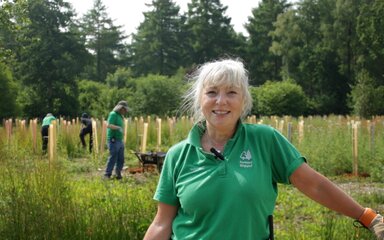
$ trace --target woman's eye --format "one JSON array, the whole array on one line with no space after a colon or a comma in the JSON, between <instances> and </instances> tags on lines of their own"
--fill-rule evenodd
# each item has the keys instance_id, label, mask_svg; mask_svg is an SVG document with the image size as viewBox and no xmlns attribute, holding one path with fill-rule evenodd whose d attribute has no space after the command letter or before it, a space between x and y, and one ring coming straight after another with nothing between
<instances>
[{"instance_id":1,"label":"woman's eye","mask_svg":"<svg viewBox=\"0 0 384 240\"><path fill-rule=\"evenodd\" d=\"M232 95L236 95L238 93L235 91L229 91L228 94Z\"/></svg>"},{"instance_id":2,"label":"woman's eye","mask_svg":"<svg viewBox=\"0 0 384 240\"><path fill-rule=\"evenodd\" d=\"M216 91L210 90L212 91L208 91L205 93L209 96L213 96L216 95Z\"/></svg>"}]
</instances>

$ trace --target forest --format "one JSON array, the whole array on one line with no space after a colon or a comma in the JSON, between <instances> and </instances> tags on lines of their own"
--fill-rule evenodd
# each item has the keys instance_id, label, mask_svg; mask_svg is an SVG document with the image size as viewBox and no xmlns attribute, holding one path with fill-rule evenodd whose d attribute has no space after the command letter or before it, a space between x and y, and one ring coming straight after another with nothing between
<instances>
[{"instance_id":1,"label":"forest","mask_svg":"<svg viewBox=\"0 0 384 240\"><path fill-rule=\"evenodd\" d=\"M118 100L126 99L132 107L131 116L148 115L166 116L178 114L181 98L189 86L189 75L198 65L208 61L227 57L242 58L249 72L250 87L254 100L252 114L265 115L306 115L353 114L368 118L372 116L384 114L384 70L383 66L384 58L384 0L300 0L292 2L285 0L261 0L253 9L245 25L247 35L235 32L230 18L226 13L227 7L218 0L189 0L187 12L181 12L179 6L171 0L153 0L144 13L145 18L134 33L124 34L122 26L116 25L108 14L102 0L95 0L93 7L80 17L68 2L61 0L2 0L0 6L0 119L13 117L42 118L48 111L58 116L76 117L85 111L95 117L105 117Z\"/></svg>"}]
</instances>

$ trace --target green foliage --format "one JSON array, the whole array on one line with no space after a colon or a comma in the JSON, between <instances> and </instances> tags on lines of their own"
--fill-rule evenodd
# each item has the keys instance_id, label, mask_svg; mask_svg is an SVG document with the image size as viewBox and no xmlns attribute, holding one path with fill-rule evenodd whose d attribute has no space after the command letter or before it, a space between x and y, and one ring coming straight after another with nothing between
<instances>
[{"instance_id":1,"label":"green foliage","mask_svg":"<svg viewBox=\"0 0 384 240\"><path fill-rule=\"evenodd\" d=\"M20 89L28 92L21 94L24 96L32 96L28 99L23 99L23 110L26 115L30 116L43 115L48 112L72 115L76 114L77 98L77 91L75 83L75 77L82 69L84 48L80 43L77 35L70 30L73 23L72 19L73 15L69 8L69 4L61 1L51 1L33 0L31 1L18 1L11 5L10 16L14 27L9 29L13 38L13 44L4 45L14 52L15 60L15 64L12 68L15 78L22 80L22 85L26 87Z\"/></svg>"},{"instance_id":2,"label":"green foliage","mask_svg":"<svg viewBox=\"0 0 384 240\"><path fill-rule=\"evenodd\" d=\"M1 91L0 98L0 119L8 118L11 117L15 117L18 112L18 107L16 103L17 93L17 88L16 84L13 80L11 71L2 63L0 61L0 93Z\"/></svg>"},{"instance_id":3,"label":"green foliage","mask_svg":"<svg viewBox=\"0 0 384 240\"><path fill-rule=\"evenodd\" d=\"M350 8L341 4L342 1L326 0L316 1L304 0L299 2L297 8L288 11L278 16L274 30L270 33L273 38L273 43L271 49L272 52L282 57L283 65L281 69L281 73L284 79L294 79L303 89L307 96L309 96L312 103L312 113L319 114L339 113L344 114L348 112L347 101L347 95L350 90L349 86L354 80L354 73L356 66L352 60L355 58L353 49L356 43L353 26L355 18L350 17L356 14L356 6L359 4L352 4L354 8Z\"/></svg>"},{"instance_id":4,"label":"green foliage","mask_svg":"<svg viewBox=\"0 0 384 240\"><path fill-rule=\"evenodd\" d=\"M20 106L20 115L30 117L42 116L49 112L59 115L74 116L88 107L85 103L78 109L79 95L84 94L75 86L76 79L87 79L105 83L111 91L101 91L97 102L99 106L92 106L95 115L105 115L119 98L128 99L135 95L137 78L152 74L173 77L181 67L188 73L200 63L227 56L243 58L250 75L251 85L259 86L269 79L280 80L293 79L303 90L308 97L308 114L348 114L353 109L356 113L363 100L351 93L351 87L360 88L362 74L370 77L374 88L379 89L384 85L384 71L382 65L384 58L382 16L384 12L384 1L376 0L359 2L355 0L301 0L294 3L284 0L263 0L252 11L245 26L248 33L246 37L234 31L230 18L226 15L227 7L217 0L211 1L191 0L185 14L180 14L180 7L171 0L153 0L149 5L143 21L128 43L121 30L108 15L106 9L101 0L95 0L93 8L80 19L73 18L76 14L69 4L60 0L45 0L13 1L7 0L0 3L0 61L9 68L17 93L16 104ZM370 106L364 115L382 113L380 106ZM381 89L371 95L380 96ZM136 111L137 115L147 113ZM348 104L348 96L352 96ZM364 84L364 88L371 85Z\"/></svg>"},{"instance_id":5,"label":"green foliage","mask_svg":"<svg viewBox=\"0 0 384 240\"><path fill-rule=\"evenodd\" d=\"M282 60L281 55L275 55L269 50L272 45L272 37L269 33L274 30L274 23L276 20L278 15L286 11L289 6L286 0L274 0L272 1L261 1L258 8L254 8L252 11L252 15L249 19L249 22L245 26L249 34L249 39L247 49L247 61L249 68L251 81L252 85L261 85L269 79L280 79L280 69L282 65Z\"/></svg>"},{"instance_id":6,"label":"green foliage","mask_svg":"<svg viewBox=\"0 0 384 240\"><path fill-rule=\"evenodd\" d=\"M377 86L374 79L371 77L367 71L363 70L357 76L358 80L356 86L354 86L351 93L351 97L353 104L353 109L356 114L366 118L376 115L384 114L384 107L382 103L384 96L384 86Z\"/></svg>"},{"instance_id":7,"label":"green foliage","mask_svg":"<svg viewBox=\"0 0 384 240\"><path fill-rule=\"evenodd\" d=\"M187 39L191 52L193 63L198 64L225 56L230 55L236 55L239 48L238 44L240 43L230 22L231 19L226 15L227 6L223 6L219 0L192 0L188 7L186 26L186 31L190 34Z\"/></svg>"},{"instance_id":8,"label":"green foliage","mask_svg":"<svg viewBox=\"0 0 384 240\"><path fill-rule=\"evenodd\" d=\"M360 13L357 19L356 33L359 39L359 43L363 46L359 51L359 56L358 61L370 74L378 85L384 85L384 69L382 66L384 59L384 24L382 24L382 17L384 13L384 2L380 0L376 0L374 1L366 2L361 4L361 8Z\"/></svg>"},{"instance_id":9,"label":"green foliage","mask_svg":"<svg viewBox=\"0 0 384 240\"><path fill-rule=\"evenodd\" d=\"M116 71L118 65L122 65L119 60L124 58L126 50L123 41L126 37L123 35L122 26L115 26L111 18L108 16L106 7L101 0L95 0L93 8L87 12L81 20L80 25L82 37L85 41L85 45L90 55L90 63L86 68L86 73L81 77L91 79L101 82L104 82L108 73L112 73Z\"/></svg>"},{"instance_id":10,"label":"green foliage","mask_svg":"<svg viewBox=\"0 0 384 240\"><path fill-rule=\"evenodd\" d=\"M181 90L182 84L181 80L175 77L171 78L168 78L164 76L156 75L147 75L149 76L137 79L137 87L134 98L132 99L135 113L140 114L163 116L169 115L176 112L178 108L181 101Z\"/></svg>"},{"instance_id":11,"label":"green foliage","mask_svg":"<svg viewBox=\"0 0 384 240\"><path fill-rule=\"evenodd\" d=\"M182 37L181 28L184 23L184 21L179 14L179 8L173 1L167 0L154 0L147 6L153 9L144 13L145 19L138 28L138 32L133 35L133 41L131 45L133 56L134 66L133 70L136 76L144 76L148 74L157 74L170 76L174 74L180 66L183 66L183 60L186 51Z\"/></svg>"},{"instance_id":12,"label":"green foliage","mask_svg":"<svg viewBox=\"0 0 384 240\"><path fill-rule=\"evenodd\" d=\"M132 83L134 82L129 80L133 78L133 75L131 69L123 68L118 68L115 73L110 73L107 75L106 82L108 87L114 87L119 89L122 88L126 87L131 88L135 87Z\"/></svg>"},{"instance_id":13,"label":"green foliage","mask_svg":"<svg viewBox=\"0 0 384 240\"><path fill-rule=\"evenodd\" d=\"M277 115L281 116L290 114L294 116L298 116L304 114L307 109L307 98L304 93L300 86L290 81L274 82L268 81L261 86L257 88L252 88L252 94L254 101L254 107L252 111L254 114L267 115Z\"/></svg>"},{"instance_id":14,"label":"green foliage","mask_svg":"<svg viewBox=\"0 0 384 240\"><path fill-rule=\"evenodd\" d=\"M131 97L133 93L129 88L123 88L109 87L105 84L87 80L82 80L78 82L80 92L79 97L79 101L80 105L79 108L81 112L87 112L90 116L98 118L102 118L106 119L110 111L111 111L118 101L125 99L127 100L129 104L132 102Z\"/></svg>"}]
</instances>

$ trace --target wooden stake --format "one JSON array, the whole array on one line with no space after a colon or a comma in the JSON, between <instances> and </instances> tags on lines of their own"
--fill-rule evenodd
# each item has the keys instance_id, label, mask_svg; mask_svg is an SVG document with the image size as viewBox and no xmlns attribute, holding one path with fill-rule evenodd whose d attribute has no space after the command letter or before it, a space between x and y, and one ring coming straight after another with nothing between
<instances>
[{"instance_id":1,"label":"wooden stake","mask_svg":"<svg viewBox=\"0 0 384 240\"><path fill-rule=\"evenodd\" d=\"M284 120L280 120L279 126L278 129L281 133L283 133L284 125Z\"/></svg>"},{"instance_id":2,"label":"wooden stake","mask_svg":"<svg viewBox=\"0 0 384 240\"><path fill-rule=\"evenodd\" d=\"M288 122L287 127L287 138L291 143L292 141L292 123L290 122Z\"/></svg>"},{"instance_id":3,"label":"wooden stake","mask_svg":"<svg viewBox=\"0 0 384 240\"><path fill-rule=\"evenodd\" d=\"M371 122L369 121L368 127L368 131L370 138L370 148L371 156L374 157L375 145L375 122Z\"/></svg>"},{"instance_id":4,"label":"wooden stake","mask_svg":"<svg viewBox=\"0 0 384 240\"><path fill-rule=\"evenodd\" d=\"M32 138L32 148L34 153L36 153L37 149L37 119L32 119L34 120L30 120L30 126Z\"/></svg>"},{"instance_id":5,"label":"wooden stake","mask_svg":"<svg viewBox=\"0 0 384 240\"><path fill-rule=\"evenodd\" d=\"M6 134L7 138L7 144L9 145L11 140L12 130L12 119L9 119L5 121Z\"/></svg>"},{"instance_id":6,"label":"wooden stake","mask_svg":"<svg viewBox=\"0 0 384 240\"><path fill-rule=\"evenodd\" d=\"M161 122L162 122L161 118L157 118L157 151L160 151L161 143Z\"/></svg>"},{"instance_id":7,"label":"wooden stake","mask_svg":"<svg viewBox=\"0 0 384 240\"><path fill-rule=\"evenodd\" d=\"M107 126L107 121L106 121L102 119L102 126L101 135L100 148L100 152L101 156L103 154L106 142L106 138Z\"/></svg>"},{"instance_id":8,"label":"wooden stake","mask_svg":"<svg viewBox=\"0 0 384 240\"><path fill-rule=\"evenodd\" d=\"M168 117L169 133L169 141L172 145L173 141L174 127L174 118L172 118Z\"/></svg>"},{"instance_id":9,"label":"wooden stake","mask_svg":"<svg viewBox=\"0 0 384 240\"><path fill-rule=\"evenodd\" d=\"M357 120L356 122L352 121L352 140L353 158L353 174L354 176L358 176L358 126L359 122Z\"/></svg>"},{"instance_id":10,"label":"wooden stake","mask_svg":"<svg viewBox=\"0 0 384 240\"><path fill-rule=\"evenodd\" d=\"M52 121L49 127L48 142L48 146L49 152L48 150L49 161L50 166L51 164L57 157L56 154L56 120L55 120L53 121Z\"/></svg>"},{"instance_id":11,"label":"wooden stake","mask_svg":"<svg viewBox=\"0 0 384 240\"><path fill-rule=\"evenodd\" d=\"M92 149L96 155L97 154L99 153L98 139L97 128L97 123L93 118L91 119L92 123L92 131L93 143L93 147Z\"/></svg>"},{"instance_id":12,"label":"wooden stake","mask_svg":"<svg viewBox=\"0 0 384 240\"><path fill-rule=\"evenodd\" d=\"M126 143L127 137L128 123L128 119L126 118L124 118L124 145Z\"/></svg>"},{"instance_id":13,"label":"wooden stake","mask_svg":"<svg viewBox=\"0 0 384 240\"><path fill-rule=\"evenodd\" d=\"M304 135L304 120L300 120L298 126L298 141L300 145L302 141L303 141Z\"/></svg>"},{"instance_id":14,"label":"wooden stake","mask_svg":"<svg viewBox=\"0 0 384 240\"><path fill-rule=\"evenodd\" d=\"M146 152L147 137L148 129L148 123L144 123L143 130L143 135L142 139L141 152L144 153Z\"/></svg>"}]
</instances>

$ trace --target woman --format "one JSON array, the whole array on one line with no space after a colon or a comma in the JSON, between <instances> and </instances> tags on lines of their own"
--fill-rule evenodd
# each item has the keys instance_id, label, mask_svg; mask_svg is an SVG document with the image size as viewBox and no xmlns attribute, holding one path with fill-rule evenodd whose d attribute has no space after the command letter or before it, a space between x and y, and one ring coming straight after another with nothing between
<instances>
[{"instance_id":1,"label":"woman","mask_svg":"<svg viewBox=\"0 0 384 240\"><path fill-rule=\"evenodd\" d=\"M310 198L331 209L357 220L383 238L384 225L382 216L369 209L365 209L323 176L310 167L303 156L276 130L268 126L262 125L246 124L241 121L249 112L252 106L252 99L248 89L248 80L247 73L242 63L237 60L226 59L207 63L198 69L195 83L186 97L186 104L192 111L196 123L190 132L188 138L172 147L167 154L154 198L158 201L158 211L144 238L146 240L157 239L222 239L263 240L272 238L268 218L273 214L277 193L277 183L292 184Z\"/></svg>"}]
</instances>

